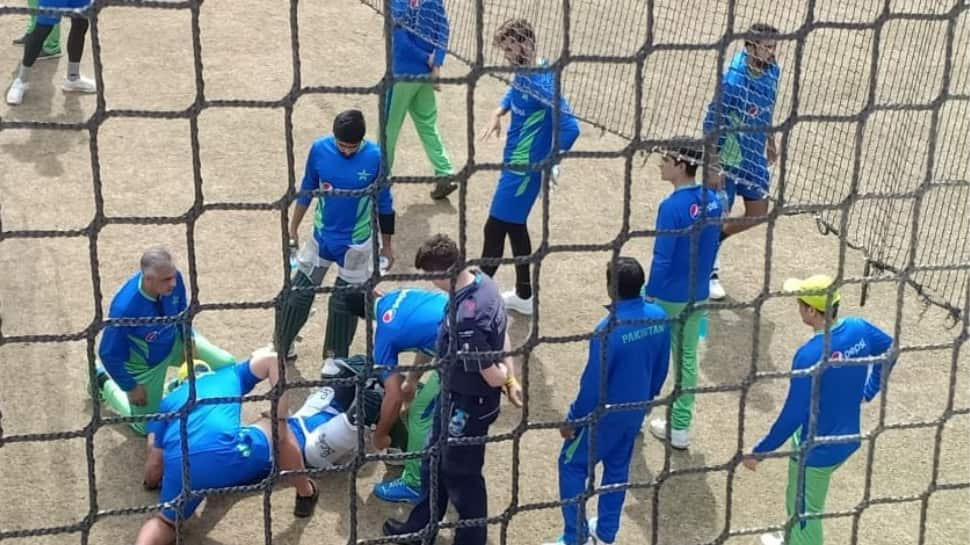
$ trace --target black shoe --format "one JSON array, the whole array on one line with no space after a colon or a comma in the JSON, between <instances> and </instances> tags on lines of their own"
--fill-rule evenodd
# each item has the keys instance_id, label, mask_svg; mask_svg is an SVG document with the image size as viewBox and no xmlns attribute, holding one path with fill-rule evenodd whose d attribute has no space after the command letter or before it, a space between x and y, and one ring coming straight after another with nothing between
<instances>
[{"instance_id":1,"label":"black shoe","mask_svg":"<svg viewBox=\"0 0 970 545\"><path fill-rule=\"evenodd\" d=\"M383 535L386 537L393 537L413 533L406 527L406 523L400 521L392 518L386 520L383 525ZM411 539L400 541L395 541L395 543L402 544L408 544L420 541L420 538L411 538Z\"/></svg>"},{"instance_id":2,"label":"black shoe","mask_svg":"<svg viewBox=\"0 0 970 545\"><path fill-rule=\"evenodd\" d=\"M25 42L28 35L29 34L25 33L18 38L14 39L12 43L15 45L23 45Z\"/></svg>"},{"instance_id":3,"label":"black shoe","mask_svg":"<svg viewBox=\"0 0 970 545\"><path fill-rule=\"evenodd\" d=\"M431 193L431 198L435 200L441 200L446 198L453 192L458 189L458 184L454 182L439 182Z\"/></svg>"},{"instance_id":4,"label":"black shoe","mask_svg":"<svg viewBox=\"0 0 970 545\"><path fill-rule=\"evenodd\" d=\"M294 510L294 516L298 518L306 518L312 515L319 498L319 491L315 483L311 479L310 483L314 493L310 496L301 496L297 493Z\"/></svg>"}]
</instances>

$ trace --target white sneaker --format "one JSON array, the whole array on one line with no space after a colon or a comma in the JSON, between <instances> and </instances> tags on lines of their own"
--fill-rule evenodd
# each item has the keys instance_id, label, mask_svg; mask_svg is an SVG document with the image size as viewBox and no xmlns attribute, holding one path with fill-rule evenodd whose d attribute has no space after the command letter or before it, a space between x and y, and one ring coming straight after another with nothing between
<instances>
[{"instance_id":1,"label":"white sneaker","mask_svg":"<svg viewBox=\"0 0 970 545\"><path fill-rule=\"evenodd\" d=\"M684 430L670 429L670 443L672 448L683 450L689 448L689 430ZM667 431L667 423L665 419L661 418L657 418L650 422L650 428L651 434L662 441L668 440Z\"/></svg>"},{"instance_id":2,"label":"white sneaker","mask_svg":"<svg viewBox=\"0 0 970 545\"><path fill-rule=\"evenodd\" d=\"M762 545L784 545L784 540L783 536L781 532L774 532L772 533L765 533L760 536L760 541Z\"/></svg>"},{"instance_id":3,"label":"white sneaker","mask_svg":"<svg viewBox=\"0 0 970 545\"><path fill-rule=\"evenodd\" d=\"M29 88L29 83L25 82L19 78L16 78L12 83L6 95L6 102L10 105L19 105L22 103L24 95Z\"/></svg>"},{"instance_id":4,"label":"white sneaker","mask_svg":"<svg viewBox=\"0 0 970 545\"><path fill-rule=\"evenodd\" d=\"M507 309L530 317L533 313L532 302L532 297L524 299L518 296L513 289L502 294L503 300Z\"/></svg>"},{"instance_id":5,"label":"white sneaker","mask_svg":"<svg viewBox=\"0 0 970 545\"><path fill-rule=\"evenodd\" d=\"M319 413L331 405L335 393L332 387L324 386L308 396L303 405L293 416L304 418L310 417Z\"/></svg>"},{"instance_id":6,"label":"white sneaker","mask_svg":"<svg viewBox=\"0 0 970 545\"><path fill-rule=\"evenodd\" d=\"M62 90L66 92L91 93L96 93L97 89L95 81L92 79L81 76L76 80L65 79L62 86Z\"/></svg>"},{"instance_id":7,"label":"white sneaker","mask_svg":"<svg viewBox=\"0 0 970 545\"><path fill-rule=\"evenodd\" d=\"M717 301L722 300L726 297L726 293L724 289L717 276L710 277L709 286L709 299Z\"/></svg>"}]
</instances>

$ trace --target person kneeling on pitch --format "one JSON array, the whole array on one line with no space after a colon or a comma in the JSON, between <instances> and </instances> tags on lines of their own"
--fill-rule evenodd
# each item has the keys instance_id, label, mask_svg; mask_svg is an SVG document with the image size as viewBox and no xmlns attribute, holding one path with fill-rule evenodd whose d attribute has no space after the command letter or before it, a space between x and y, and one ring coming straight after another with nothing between
<instances>
[{"instance_id":1,"label":"person kneeling on pitch","mask_svg":"<svg viewBox=\"0 0 970 545\"><path fill-rule=\"evenodd\" d=\"M241 397L251 391L256 384L268 378L271 385L275 386L279 379L277 354L266 352L213 373L205 363L194 365L200 374L195 382L196 400L231 397L237 399L224 403L209 403L193 405L185 419L190 472L189 477L191 491L255 484L267 477L271 471L273 453L271 420L264 418L251 425L241 425ZM148 426L149 456L145 466L144 485L151 489L161 484L160 501L166 505L161 512L145 522L138 535L135 545L167 545L175 541L175 520L190 518L203 500L200 496L188 497L181 507L171 505L183 492L183 468L182 417L151 421ZM282 470L302 470L305 466L301 450L289 426L277 426L278 467ZM318 490L312 481L304 475L294 475L283 480L297 489L294 517L310 517L318 500ZM187 382L173 389L161 402L160 413L178 412L189 400L189 386ZM288 393L284 392L277 402L279 414L288 415Z\"/></svg>"},{"instance_id":2,"label":"person kneeling on pitch","mask_svg":"<svg viewBox=\"0 0 970 545\"><path fill-rule=\"evenodd\" d=\"M814 336L797 350L792 365L792 372L816 372L791 376L786 400L769 433L754 446L753 454L743 457L742 464L753 472L764 455L777 449L790 438L794 451L789 462L786 508L788 518L793 520L787 537L771 533L760 536L763 545L823 545L822 518L800 518L823 513L825 500L833 474L859 447L861 403L873 400L881 391L883 364L893 367L895 357L891 352L893 338L877 327L862 318L848 317L837 321L840 294L830 276L816 275L803 280L791 278L784 283L784 291L797 293L799 315L803 323L813 329ZM813 395L818 395L814 434L810 433ZM853 440L818 444L814 441L837 436ZM826 325L831 324L827 343ZM824 353L826 345L830 346L828 355ZM865 362L877 358L882 361ZM804 468L799 460L804 458Z\"/></svg>"},{"instance_id":3,"label":"person kneeling on pitch","mask_svg":"<svg viewBox=\"0 0 970 545\"><path fill-rule=\"evenodd\" d=\"M589 344L588 361L580 381L579 393L570 407L566 423L559 429L564 441L559 460L560 497L563 502L580 497L587 488L590 458L604 466L601 486L627 483L635 443L643 422L649 410L646 406L628 410L605 413L589 424L571 424L592 415L600 406L649 402L659 394L668 374L670 351L670 330L664 310L640 297L645 275L641 265L633 258L621 257L607 267L607 286L613 302L609 308L616 321L613 325L609 315L599 322ZM615 541L625 496L625 490L599 494L598 517L585 524L585 515L580 516L580 504L563 503L564 533L556 542L546 545L609 544ZM600 399L600 381L603 363L607 368L606 399Z\"/></svg>"}]
</instances>

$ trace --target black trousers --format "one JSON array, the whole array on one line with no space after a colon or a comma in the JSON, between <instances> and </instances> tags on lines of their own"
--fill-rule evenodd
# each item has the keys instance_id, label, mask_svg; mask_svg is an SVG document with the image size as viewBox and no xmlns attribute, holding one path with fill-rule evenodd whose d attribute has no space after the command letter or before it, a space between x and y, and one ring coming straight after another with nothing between
<instances>
[{"instance_id":1,"label":"black trousers","mask_svg":"<svg viewBox=\"0 0 970 545\"><path fill-rule=\"evenodd\" d=\"M526 224L518 224L506 222L490 216L487 221L484 228L484 242L482 254L482 258L500 258L504 255L505 240L508 236L514 257L531 255L532 251L531 239ZM527 299L532 296L531 280L529 272L529 263L515 265L516 281L516 293L520 298ZM497 271L498 265L481 266L482 271L491 277Z\"/></svg>"},{"instance_id":2,"label":"black trousers","mask_svg":"<svg viewBox=\"0 0 970 545\"><path fill-rule=\"evenodd\" d=\"M405 525L406 533L419 532L432 521L439 522L444 517L449 502L455 506L461 520L487 518L487 493L483 470L486 444L482 443L464 446L444 446L443 454L438 458L436 487L431 491L431 456L425 458L422 464L422 498L411 512ZM442 425L440 410L436 412L434 424L427 445L434 445L443 432L450 437L487 437L489 427L497 419L499 412L500 396L482 397L452 393L448 397L448 422ZM483 525L457 528L454 543L464 545L487 545L487 526ZM434 518L431 509L431 494L436 498Z\"/></svg>"}]
</instances>

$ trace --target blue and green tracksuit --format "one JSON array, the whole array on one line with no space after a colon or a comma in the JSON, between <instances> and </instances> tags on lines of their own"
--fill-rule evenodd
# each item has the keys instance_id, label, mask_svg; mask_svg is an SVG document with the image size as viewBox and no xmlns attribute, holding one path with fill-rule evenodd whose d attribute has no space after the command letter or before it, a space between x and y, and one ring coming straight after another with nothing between
<instances>
[{"instance_id":1,"label":"blue and green tracksuit","mask_svg":"<svg viewBox=\"0 0 970 545\"><path fill-rule=\"evenodd\" d=\"M558 102L554 101L554 75L552 71L517 73L501 102L501 108L512 112L502 160L507 166L502 170L490 209L490 216L509 223L525 224L541 188L542 170L530 170L529 165L549 159L556 153L569 151L579 136L580 128L567 100L561 96ZM552 150L554 129L559 132L559 150ZM559 109L559 123L557 128L552 125L554 107Z\"/></svg>"},{"instance_id":2,"label":"blue and green tracksuit","mask_svg":"<svg viewBox=\"0 0 970 545\"><path fill-rule=\"evenodd\" d=\"M834 443L807 445L808 441L837 436L858 436L860 432L861 404L873 400L880 391L884 363L890 366L894 363L887 358L868 364L851 363L853 359L886 356L892 345L892 338L874 325L860 318L848 317L841 320L831 328L829 363L825 369L816 375L792 376L784 405L768 434L755 445L753 452L757 454L774 451L790 438L798 453L790 459L789 478L786 504L788 517L822 513L831 477L835 470L861 446L858 439ZM786 545L821 545L823 541L822 520L817 518L795 521L786 539ZM819 332L796 352L792 366L793 372L810 370L823 362L824 332ZM814 435L809 435L809 421L812 409L812 392L814 380L820 380ZM799 480L799 456L804 457L804 473ZM804 505L795 505L800 491L804 498Z\"/></svg>"},{"instance_id":3,"label":"blue and green tracksuit","mask_svg":"<svg viewBox=\"0 0 970 545\"><path fill-rule=\"evenodd\" d=\"M689 302L696 304L705 303L709 295L709 281L720 242L720 225L723 209L715 191L698 184L676 188L659 206L656 223L657 230L648 282L644 290L646 295L654 298L671 319L671 336L673 360L680 370L680 387L684 389L696 389L698 373L698 349L701 323L706 315L706 309L695 309L685 314ZM688 430L692 423L695 397L693 393L677 395L672 407L671 428L678 430Z\"/></svg>"},{"instance_id":4,"label":"blue and green tracksuit","mask_svg":"<svg viewBox=\"0 0 970 545\"><path fill-rule=\"evenodd\" d=\"M377 323L374 336L374 362L381 370L381 380L395 372L401 352L418 352L431 356L436 355L436 343L441 323L445 315L448 299L444 292L421 289L404 288L389 292L377 300L375 308ZM406 425L407 431L406 452L416 452L424 448L427 436L431 429L440 388L440 379L437 371L432 371L427 380L419 389L409 408ZM420 490L422 486L421 469L423 458L408 459L401 477L408 486L415 490Z\"/></svg>"},{"instance_id":5,"label":"blue and green tracksuit","mask_svg":"<svg viewBox=\"0 0 970 545\"><path fill-rule=\"evenodd\" d=\"M162 396L167 368L180 365L184 360L184 342L181 323L171 322L126 326L110 325L104 329L98 352L101 363L111 379L102 388L101 395L112 410L122 416L133 416L157 412ZM181 273L176 273L176 285L171 293L156 298L142 290L142 272L138 273L129 278L113 298L109 312L109 319L162 317L179 315L187 310L186 290ZM201 335L193 330L193 358L205 361L215 370L236 362L231 354L211 344ZM130 405L126 393L140 384L144 386L147 394L147 404L143 406ZM137 422L130 425L139 433L145 434L145 423Z\"/></svg>"},{"instance_id":6,"label":"blue and green tracksuit","mask_svg":"<svg viewBox=\"0 0 970 545\"><path fill-rule=\"evenodd\" d=\"M670 353L670 332L663 309L638 297L617 302L611 313L616 315L617 324L609 330L609 315L598 324L590 341L588 360L580 382L578 395L570 407L567 418L573 421L588 416L601 405L651 401L660 392L668 373ZM646 407L604 414L597 423L576 427L574 437L563 444L559 460L560 497L563 501L580 496L586 489L590 456L604 465L601 486L627 482L634 445L644 419L649 412ZM597 535L608 542L614 541L618 528L626 491L618 491L599 495ZM566 545L584 544L589 530L584 523L580 525L579 504L566 504L562 509L565 525L563 540ZM602 366L606 362L606 399L600 399ZM590 447L590 427L595 425L595 451Z\"/></svg>"},{"instance_id":7,"label":"blue and green tracksuit","mask_svg":"<svg viewBox=\"0 0 970 545\"><path fill-rule=\"evenodd\" d=\"M383 171L380 147L370 140L364 140L359 150L351 156L344 156L337 147L332 134L315 141L310 149L297 203L308 208L313 198L311 191L322 190L315 212L313 236L319 246L319 258L345 266L344 257L349 247L366 242L372 238L372 196L365 193L357 195L337 195L330 192L334 190L365 190L378 182ZM393 214L393 201L390 188L386 186L377 193L378 214Z\"/></svg>"},{"instance_id":8,"label":"blue and green tracksuit","mask_svg":"<svg viewBox=\"0 0 970 545\"><path fill-rule=\"evenodd\" d=\"M703 131L706 136L717 130L721 131L717 144L721 166L726 171L725 187L728 197L728 209L732 207L737 194L748 200L763 200L768 197L770 180L766 152L766 146L776 101L780 67L774 62L760 74L753 74L748 68L748 52L742 49L733 59L722 79L721 94L709 104L703 123Z\"/></svg>"}]
</instances>

